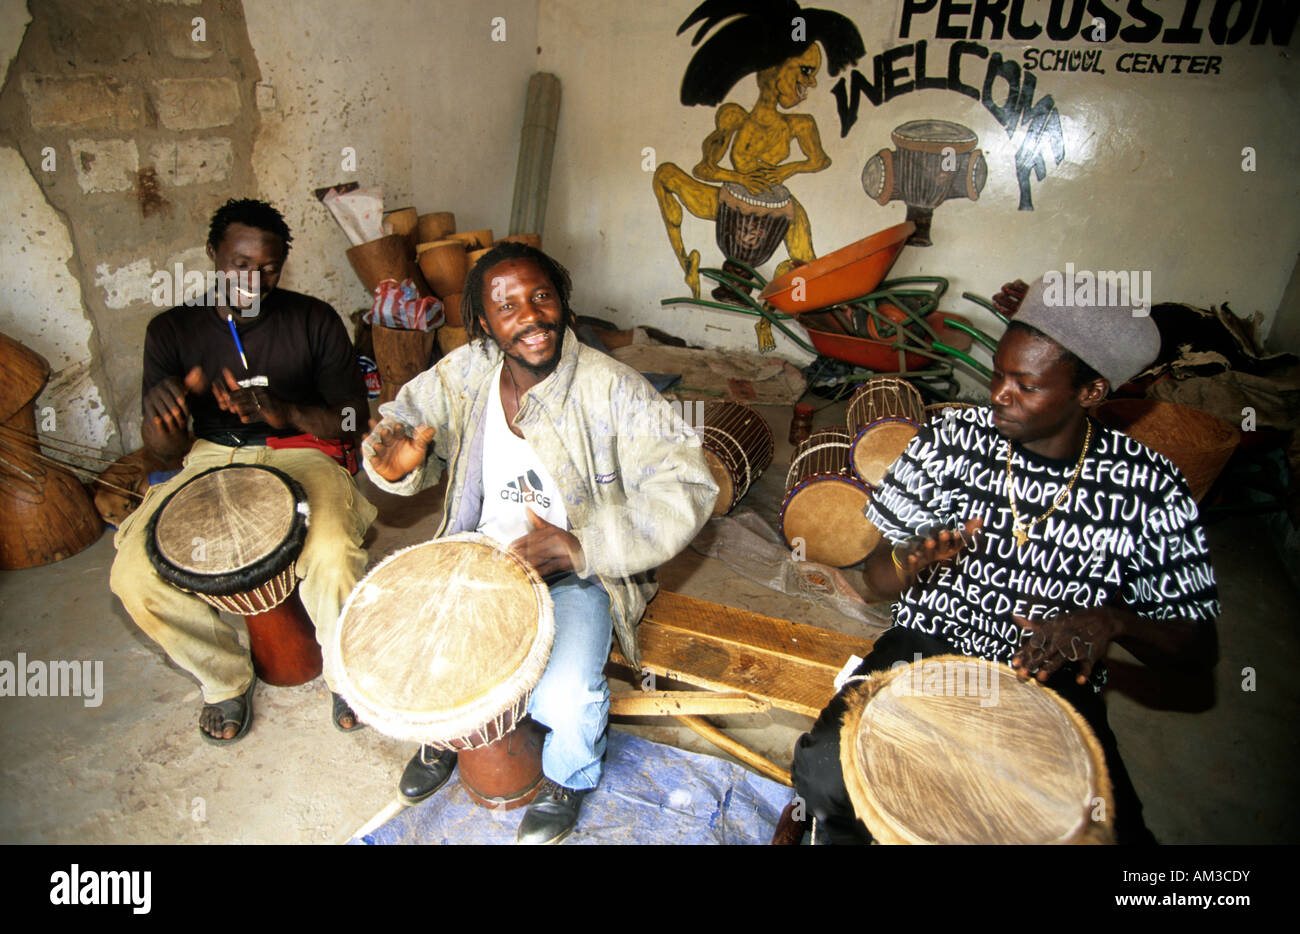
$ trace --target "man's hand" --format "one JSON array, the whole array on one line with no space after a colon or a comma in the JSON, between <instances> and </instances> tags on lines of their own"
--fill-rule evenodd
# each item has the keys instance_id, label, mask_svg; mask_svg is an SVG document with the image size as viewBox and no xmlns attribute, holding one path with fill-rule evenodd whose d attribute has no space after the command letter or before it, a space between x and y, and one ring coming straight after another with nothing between
<instances>
[{"instance_id":1,"label":"man's hand","mask_svg":"<svg viewBox=\"0 0 1300 934\"><path fill-rule=\"evenodd\" d=\"M1109 644L1124 632L1124 611L1111 607L1102 606L1062 614L1048 620L1030 621L1016 616L1012 618L1029 633L1011 663L1022 681L1034 676L1041 682L1045 682L1066 662L1079 662L1080 668L1076 681L1081 685L1086 683L1096 663L1104 658Z\"/></svg>"},{"instance_id":2,"label":"man's hand","mask_svg":"<svg viewBox=\"0 0 1300 934\"><path fill-rule=\"evenodd\" d=\"M220 409L237 415L243 423L263 422L276 429L294 425L293 407L272 394L268 390L257 387L241 388L229 368L223 368L222 377L213 381L212 390Z\"/></svg>"},{"instance_id":3,"label":"man's hand","mask_svg":"<svg viewBox=\"0 0 1300 934\"><path fill-rule=\"evenodd\" d=\"M894 546L894 555L910 582L919 571L931 565L953 559L964 549L975 542L976 535L982 527L982 519L976 518L967 521L961 530L943 528L933 532L912 537Z\"/></svg>"},{"instance_id":4,"label":"man's hand","mask_svg":"<svg viewBox=\"0 0 1300 934\"><path fill-rule=\"evenodd\" d=\"M581 561L582 551L581 544L571 533L548 522L526 507L526 515L530 531L510 544L510 548L531 565L543 578L559 572L574 570Z\"/></svg>"},{"instance_id":5,"label":"man's hand","mask_svg":"<svg viewBox=\"0 0 1300 934\"><path fill-rule=\"evenodd\" d=\"M369 450L374 453L367 454L365 460L379 476L390 482L397 482L425 462L429 447L435 436L434 428L421 425L411 430L404 425L378 422L372 419L369 424L372 430L363 442L363 453Z\"/></svg>"},{"instance_id":6,"label":"man's hand","mask_svg":"<svg viewBox=\"0 0 1300 934\"><path fill-rule=\"evenodd\" d=\"M151 423L165 435L187 434L189 415L187 393L199 394L206 390L207 382L200 366L194 366L181 381L173 377L167 377L149 389L142 400L142 409L144 420Z\"/></svg>"}]
</instances>

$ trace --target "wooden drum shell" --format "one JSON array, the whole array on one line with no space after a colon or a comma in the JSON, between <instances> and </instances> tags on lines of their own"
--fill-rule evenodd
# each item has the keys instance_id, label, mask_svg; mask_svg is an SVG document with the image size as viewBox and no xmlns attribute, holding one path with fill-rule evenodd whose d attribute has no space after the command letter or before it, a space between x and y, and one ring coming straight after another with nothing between
<instances>
[{"instance_id":1,"label":"wooden drum shell","mask_svg":"<svg viewBox=\"0 0 1300 934\"><path fill-rule=\"evenodd\" d=\"M708 466L719 487L719 494L712 513L716 516L725 515L745 496L751 486L771 463L774 455L774 440L770 427L760 413L748 406L734 402L718 402L704 405L702 423L696 427Z\"/></svg>"},{"instance_id":2,"label":"wooden drum shell","mask_svg":"<svg viewBox=\"0 0 1300 934\"><path fill-rule=\"evenodd\" d=\"M265 683L275 686L286 687L304 684L318 677L323 669L323 658L314 625L301 602L296 587L285 600L269 610L257 614L243 615L249 636L250 652L257 677Z\"/></svg>"},{"instance_id":3,"label":"wooden drum shell","mask_svg":"<svg viewBox=\"0 0 1300 934\"><path fill-rule=\"evenodd\" d=\"M531 719L525 718L511 731L491 744L459 752L457 764L462 786L471 799L481 806L496 810L510 810L529 804L540 790L542 779L541 759L544 735Z\"/></svg>"},{"instance_id":4,"label":"wooden drum shell","mask_svg":"<svg viewBox=\"0 0 1300 934\"><path fill-rule=\"evenodd\" d=\"M793 548L797 547L796 539L802 539L806 560L837 567L846 567L861 562L874 550L881 537L879 531L865 516L863 511L870 499L869 487L854 477L849 463L850 437L846 429L832 427L812 433L795 451L786 480L786 493L780 511L780 530L787 544Z\"/></svg>"}]
</instances>

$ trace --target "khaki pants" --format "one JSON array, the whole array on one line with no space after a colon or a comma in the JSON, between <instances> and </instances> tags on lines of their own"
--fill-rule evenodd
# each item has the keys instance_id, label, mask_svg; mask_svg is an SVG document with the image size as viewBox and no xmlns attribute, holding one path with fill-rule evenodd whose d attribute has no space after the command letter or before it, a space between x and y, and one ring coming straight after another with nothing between
<instances>
[{"instance_id":1,"label":"khaki pants","mask_svg":"<svg viewBox=\"0 0 1300 934\"><path fill-rule=\"evenodd\" d=\"M147 556L145 543L148 520L171 492L208 468L232 464L258 464L274 467L294 478L305 489L311 510L305 544L296 564L300 599L315 625L319 642L325 646L334 631L342 605L366 567L367 557L360 543L378 511L360 494L348 472L322 452L310 449L274 450L264 446L230 447L198 440L187 457L183 471L168 482L151 488L140 507L123 522L114 539L117 552L109 583L137 625L164 649L170 658L201 681L205 702L211 704L242 695L255 677L248 651L238 644L235 627L202 600L161 580ZM331 687L334 681L328 662L323 674Z\"/></svg>"}]
</instances>

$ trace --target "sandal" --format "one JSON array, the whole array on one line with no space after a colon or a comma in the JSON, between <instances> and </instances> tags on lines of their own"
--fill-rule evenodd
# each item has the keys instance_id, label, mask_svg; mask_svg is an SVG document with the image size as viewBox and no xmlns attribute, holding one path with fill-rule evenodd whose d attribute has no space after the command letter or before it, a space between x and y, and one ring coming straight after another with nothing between
<instances>
[{"instance_id":1,"label":"sandal","mask_svg":"<svg viewBox=\"0 0 1300 934\"><path fill-rule=\"evenodd\" d=\"M223 718L221 725L222 732L227 724L236 724L239 728L234 737L228 739L210 734L200 724L199 733L204 740L215 745L227 745L236 742L248 732L253 719L252 699L256 682L254 677L244 695L213 704L206 704L203 708L214 707L221 711Z\"/></svg>"},{"instance_id":2,"label":"sandal","mask_svg":"<svg viewBox=\"0 0 1300 934\"><path fill-rule=\"evenodd\" d=\"M332 711L332 722L337 730L347 733L357 731L365 726L344 698L338 694L331 691L333 700ZM340 723L342 716L351 715L354 725L350 727L346 727Z\"/></svg>"}]
</instances>

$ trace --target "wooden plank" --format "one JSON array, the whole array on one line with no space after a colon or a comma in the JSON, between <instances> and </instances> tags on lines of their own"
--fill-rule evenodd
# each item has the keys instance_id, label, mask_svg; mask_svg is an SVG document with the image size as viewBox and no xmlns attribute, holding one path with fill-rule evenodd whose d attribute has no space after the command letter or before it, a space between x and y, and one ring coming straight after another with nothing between
<instances>
[{"instance_id":1,"label":"wooden plank","mask_svg":"<svg viewBox=\"0 0 1300 934\"><path fill-rule=\"evenodd\" d=\"M647 608L642 626L648 623L699 635L740 646L759 649L839 671L851 655L866 656L874 645L874 638L863 638L747 611L690 597L662 589Z\"/></svg>"},{"instance_id":2,"label":"wooden plank","mask_svg":"<svg viewBox=\"0 0 1300 934\"><path fill-rule=\"evenodd\" d=\"M739 691L768 700L775 706L815 718L834 695L833 679L838 669L743 645L739 645L643 622L637 632L644 667L656 674L718 691ZM611 656L616 663L627 666L626 660L616 650Z\"/></svg>"},{"instance_id":3,"label":"wooden plank","mask_svg":"<svg viewBox=\"0 0 1300 934\"><path fill-rule=\"evenodd\" d=\"M741 692L683 691L624 691L611 694L610 714L624 716L717 715L757 713L765 712L771 708L770 702L760 698L753 698Z\"/></svg>"}]
</instances>

